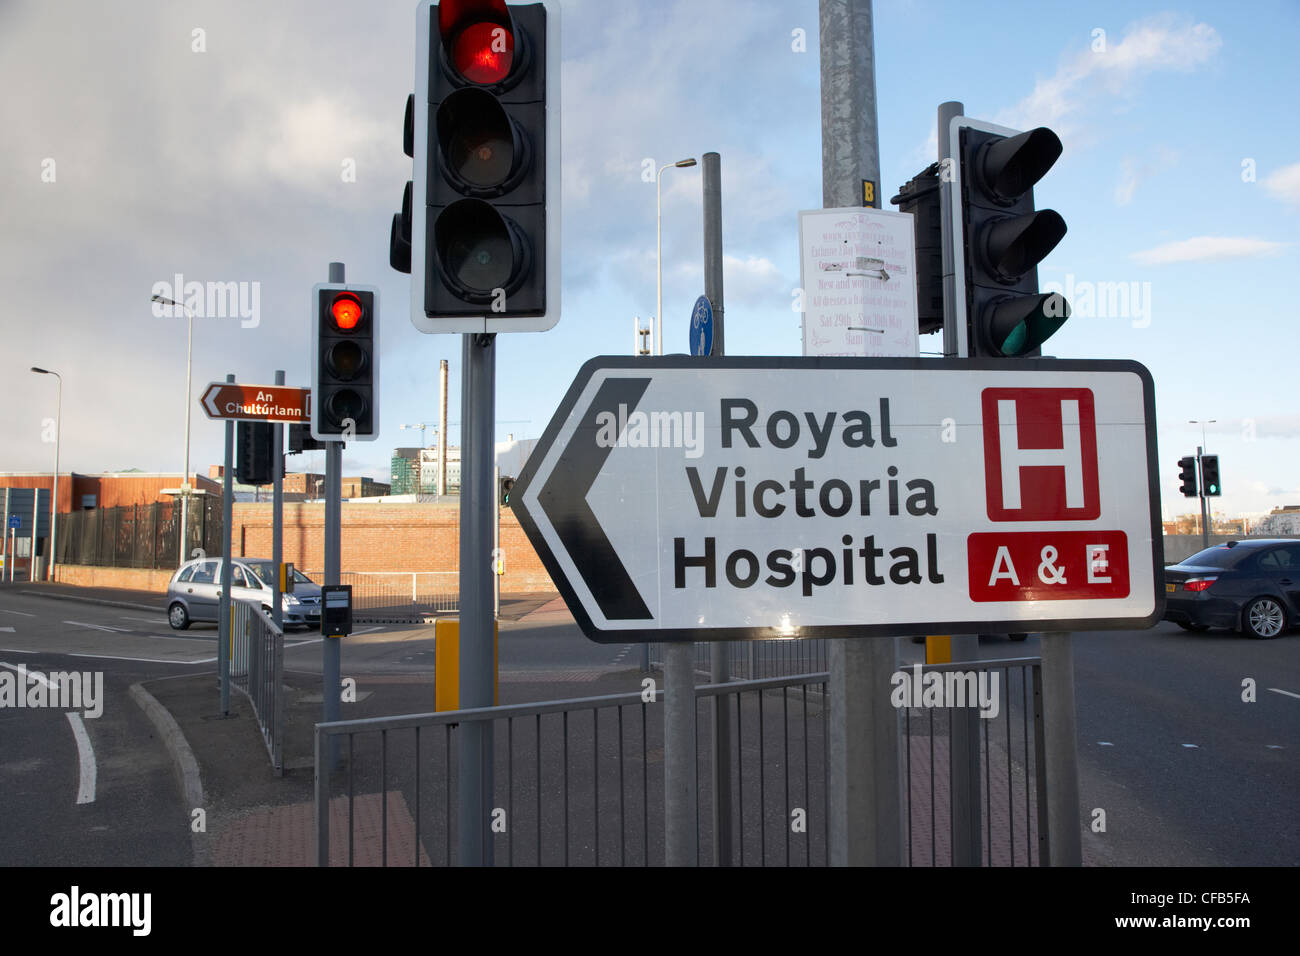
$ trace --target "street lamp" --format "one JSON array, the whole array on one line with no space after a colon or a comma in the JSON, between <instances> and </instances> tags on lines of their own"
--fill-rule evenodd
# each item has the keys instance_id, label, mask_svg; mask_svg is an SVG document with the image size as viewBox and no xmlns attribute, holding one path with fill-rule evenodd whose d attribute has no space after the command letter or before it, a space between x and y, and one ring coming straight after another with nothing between
<instances>
[{"instance_id":1,"label":"street lamp","mask_svg":"<svg viewBox=\"0 0 1300 956\"><path fill-rule=\"evenodd\" d=\"M657 312L654 320L656 339L656 354L662 355L662 327L663 323L662 308L662 224L661 201L661 178L663 171L669 168L688 168L696 165L697 161L693 157L661 166L656 175L657 219Z\"/></svg>"},{"instance_id":2,"label":"street lamp","mask_svg":"<svg viewBox=\"0 0 1300 956\"><path fill-rule=\"evenodd\" d=\"M33 366L30 370L35 373L53 375L58 379L56 422L56 454L51 505L50 548L50 555L48 581L55 581L55 573L56 556L55 549L57 518L59 458L61 435L61 389L62 381L59 373ZM33 554L33 564L35 559Z\"/></svg>"},{"instance_id":3,"label":"street lamp","mask_svg":"<svg viewBox=\"0 0 1300 956\"><path fill-rule=\"evenodd\" d=\"M186 312L188 319L187 350L187 366L185 400L185 469L182 476L181 489L181 520L179 537L179 564L184 564L187 556L186 551L188 524L188 500L190 492L190 441L192 348L193 312L187 306L172 299L156 294L150 300L156 303L182 308Z\"/></svg>"}]
</instances>

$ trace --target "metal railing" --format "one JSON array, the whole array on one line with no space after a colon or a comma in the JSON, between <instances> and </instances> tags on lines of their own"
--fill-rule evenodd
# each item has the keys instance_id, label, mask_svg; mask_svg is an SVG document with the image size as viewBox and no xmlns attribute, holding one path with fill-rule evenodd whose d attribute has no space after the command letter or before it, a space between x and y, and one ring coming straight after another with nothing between
<instances>
[{"instance_id":1,"label":"metal railing","mask_svg":"<svg viewBox=\"0 0 1300 956\"><path fill-rule=\"evenodd\" d=\"M458 609L459 597L459 571L441 572L341 572L339 584L352 585L353 623L400 623L421 622ZM303 573L319 584L323 580L323 572L305 569Z\"/></svg>"},{"instance_id":2,"label":"metal railing","mask_svg":"<svg viewBox=\"0 0 1300 956\"><path fill-rule=\"evenodd\" d=\"M283 633L257 603L233 599L231 603L231 680L250 700L276 776L283 773L284 703L283 652Z\"/></svg>"},{"instance_id":3,"label":"metal railing","mask_svg":"<svg viewBox=\"0 0 1300 956\"><path fill-rule=\"evenodd\" d=\"M457 728L466 721L491 721L494 737L492 845L496 865L662 865L664 861L663 719L638 692L549 702L316 724L316 803L317 865L456 865L458 859ZM738 865L827 865L830 861L827 672L696 686L697 845L699 862ZM1039 659L1024 658L926 667L922 673L958 669L999 674L998 715L980 722L980 784L985 866L1045 863L1046 813ZM945 865L953 861L949 753L943 719L917 707L899 712L906 796L903 817L906 865ZM727 786L720 804L714 801L711 735L720 708L730 715ZM325 755L336 738L343 738L341 770L326 772Z\"/></svg>"},{"instance_id":4,"label":"metal railing","mask_svg":"<svg viewBox=\"0 0 1300 956\"><path fill-rule=\"evenodd\" d=\"M828 643L825 639L793 640L766 640L726 642L728 672L732 679L756 680L768 678L820 673L829 669ZM696 644L695 669L699 674L711 675L711 643L701 642ZM664 666L663 644L651 644L651 665Z\"/></svg>"}]
</instances>

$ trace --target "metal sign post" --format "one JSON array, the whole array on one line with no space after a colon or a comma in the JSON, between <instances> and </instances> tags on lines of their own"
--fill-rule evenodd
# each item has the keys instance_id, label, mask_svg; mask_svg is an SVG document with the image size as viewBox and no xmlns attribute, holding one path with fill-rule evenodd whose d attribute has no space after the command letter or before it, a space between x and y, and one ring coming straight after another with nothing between
<instances>
[{"instance_id":1,"label":"metal sign post","mask_svg":"<svg viewBox=\"0 0 1300 956\"><path fill-rule=\"evenodd\" d=\"M225 452L223 474L223 541L219 611L218 665L220 686L220 712L224 717L230 713L231 590L232 573L231 562L231 542L233 515L234 420L225 420ZM227 383L235 382L235 376L231 374L227 376Z\"/></svg>"}]
</instances>

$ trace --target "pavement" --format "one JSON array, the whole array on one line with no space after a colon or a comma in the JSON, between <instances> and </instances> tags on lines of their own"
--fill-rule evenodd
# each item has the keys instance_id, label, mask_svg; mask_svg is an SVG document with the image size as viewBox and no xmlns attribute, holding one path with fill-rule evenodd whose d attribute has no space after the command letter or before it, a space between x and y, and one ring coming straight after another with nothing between
<instances>
[{"instance_id":1,"label":"pavement","mask_svg":"<svg viewBox=\"0 0 1300 956\"><path fill-rule=\"evenodd\" d=\"M295 671L287 664L284 679L285 732L282 775L275 774L249 698L232 685L229 714L221 714L216 675L205 673L145 680L131 687L131 695L149 717L172 758L174 780L191 817L192 862L198 866L306 866L315 865L314 764L316 723L323 718L320 671ZM947 727L918 731L928 714L915 709L910 749L913 810L911 855L916 864L928 864L933 851L941 865L948 853L946 826L930 830L929 821L949 818L947 772L929 773L930 759L946 770ZM381 865L380 840L366 838L385 829L390 847L416 847L411 813L400 785L381 793L359 794L350 809L344 797L331 800L331 862L345 862L335 852L346 852L349 812L353 817L355 865ZM500 704L541 701L640 691L642 675L633 656L602 668L501 669ZM430 666L410 666L388 673L356 667L356 701L342 704L342 719L425 713L433 710L432 654L426 656ZM576 628L562 600L554 592L502 597L502 630ZM41 583L14 587L22 593L164 613L162 595L127 589ZM998 790L993 801L994 828L1006 827L1018 814ZM1036 833L1026 832L1016 840L1015 857L1022 866L1027 845L1036 842ZM995 735L995 767L1010 767ZM645 755L652 765L662 761L662 741ZM995 864L1011 863L995 844ZM423 845L416 850L422 866L430 862ZM708 781L700 780L701 801L707 801ZM345 654L344 677L351 672Z\"/></svg>"}]
</instances>

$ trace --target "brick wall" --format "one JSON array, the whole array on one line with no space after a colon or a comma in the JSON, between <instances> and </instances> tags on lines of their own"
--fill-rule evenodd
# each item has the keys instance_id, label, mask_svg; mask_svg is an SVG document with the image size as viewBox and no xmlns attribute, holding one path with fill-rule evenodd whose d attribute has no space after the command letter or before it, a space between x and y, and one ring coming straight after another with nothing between
<instances>
[{"instance_id":1,"label":"brick wall","mask_svg":"<svg viewBox=\"0 0 1300 956\"><path fill-rule=\"evenodd\" d=\"M398 504L394 503L343 504L341 520L341 568L351 572L412 571L455 571L459 569L459 509L455 503ZM500 586L504 594L551 590L554 586L512 512L502 508L500 536L506 567ZM322 569L324 504L284 504L284 559L307 571ZM234 503L232 525L232 552L239 556L269 558L272 553L272 507L270 503ZM491 554L483 555L484 566L490 566Z\"/></svg>"},{"instance_id":2,"label":"brick wall","mask_svg":"<svg viewBox=\"0 0 1300 956\"><path fill-rule=\"evenodd\" d=\"M159 570L82 566L78 565L58 564L55 568L56 580L60 583L88 587L105 587L136 589L156 593L161 601L174 570Z\"/></svg>"}]
</instances>

